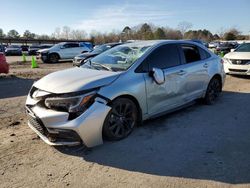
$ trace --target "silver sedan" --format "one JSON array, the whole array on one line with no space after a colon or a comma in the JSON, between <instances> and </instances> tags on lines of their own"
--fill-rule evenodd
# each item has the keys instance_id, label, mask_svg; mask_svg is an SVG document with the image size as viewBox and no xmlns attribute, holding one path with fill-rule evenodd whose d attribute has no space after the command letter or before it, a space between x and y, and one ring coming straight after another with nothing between
<instances>
[{"instance_id":1,"label":"silver sedan","mask_svg":"<svg viewBox=\"0 0 250 188\"><path fill-rule=\"evenodd\" d=\"M220 58L209 51L203 46L193 42L185 41L162 41L140 41L121 45L113 48L93 58L80 67L77 67L53 73L46 76L34 83L27 98L26 105L28 120L28 125L47 143L51 145L72 145L83 144L90 148L103 143L103 139L112 140L119 140L128 136L133 130L138 125L144 120L170 112L185 106L198 99L203 99L204 103L213 105L222 90L225 78L223 63Z\"/></svg>"}]
</instances>

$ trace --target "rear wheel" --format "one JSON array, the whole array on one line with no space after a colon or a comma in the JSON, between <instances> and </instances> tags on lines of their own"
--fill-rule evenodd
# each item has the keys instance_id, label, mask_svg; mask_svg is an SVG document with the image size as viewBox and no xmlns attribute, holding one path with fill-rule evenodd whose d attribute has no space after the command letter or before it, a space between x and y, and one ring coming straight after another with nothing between
<instances>
[{"instance_id":1,"label":"rear wheel","mask_svg":"<svg viewBox=\"0 0 250 188\"><path fill-rule=\"evenodd\" d=\"M209 105L214 104L217 99L219 96L222 90L222 87L220 79L216 77L214 77L209 83L206 93L204 100L205 103Z\"/></svg>"},{"instance_id":2,"label":"rear wheel","mask_svg":"<svg viewBox=\"0 0 250 188\"><path fill-rule=\"evenodd\" d=\"M104 122L103 130L103 134L106 139L111 140L119 140L124 138L128 136L133 130L133 129L137 124L138 117L138 113L136 105L129 99L125 98L118 98L112 102L112 108L110 112L108 114Z\"/></svg>"},{"instance_id":3,"label":"rear wheel","mask_svg":"<svg viewBox=\"0 0 250 188\"><path fill-rule=\"evenodd\" d=\"M48 60L50 63L57 63L58 62L60 57L59 56L58 54L52 53L54 54L50 54Z\"/></svg>"}]
</instances>

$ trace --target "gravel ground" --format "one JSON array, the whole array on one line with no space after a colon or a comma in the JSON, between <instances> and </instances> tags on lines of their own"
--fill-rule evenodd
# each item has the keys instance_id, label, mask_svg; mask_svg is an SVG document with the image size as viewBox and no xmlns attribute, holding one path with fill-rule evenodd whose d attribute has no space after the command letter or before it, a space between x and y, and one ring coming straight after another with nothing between
<instances>
[{"instance_id":1,"label":"gravel ground","mask_svg":"<svg viewBox=\"0 0 250 188\"><path fill-rule=\"evenodd\" d=\"M24 110L25 99L30 87L35 80L53 71L71 67L71 63L51 64L52 65L39 64L40 68L31 70L29 63L22 63L12 62L10 75L0 75L0 177L1 187L174 187L178 188L197 187L250 187L250 114L250 77L237 77L227 76L226 83L221 97L215 105L211 106L196 104L174 113L166 115L156 119L144 122L142 126L137 128L128 138L118 142L107 142L100 146L90 149L82 147L62 147L54 148L43 143L27 125Z\"/></svg>"}]
</instances>

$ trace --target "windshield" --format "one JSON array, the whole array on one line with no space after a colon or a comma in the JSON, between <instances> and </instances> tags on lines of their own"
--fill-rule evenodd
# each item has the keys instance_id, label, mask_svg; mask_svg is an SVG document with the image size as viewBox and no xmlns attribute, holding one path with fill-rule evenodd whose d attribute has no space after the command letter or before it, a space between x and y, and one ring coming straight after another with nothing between
<instances>
[{"instance_id":1,"label":"windshield","mask_svg":"<svg viewBox=\"0 0 250 188\"><path fill-rule=\"evenodd\" d=\"M120 45L104 52L90 60L81 67L87 68L106 69L106 70L115 71L125 71L151 47L151 45L143 43L132 43L128 44Z\"/></svg>"},{"instance_id":2,"label":"windshield","mask_svg":"<svg viewBox=\"0 0 250 188\"><path fill-rule=\"evenodd\" d=\"M234 51L239 52L250 52L250 43L245 43L243 44L242 44Z\"/></svg>"},{"instance_id":3,"label":"windshield","mask_svg":"<svg viewBox=\"0 0 250 188\"><path fill-rule=\"evenodd\" d=\"M104 44L104 45L99 46L92 51L94 53L101 53L111 48L111 46L109 45Z\"/></svg>"}]
</instances>

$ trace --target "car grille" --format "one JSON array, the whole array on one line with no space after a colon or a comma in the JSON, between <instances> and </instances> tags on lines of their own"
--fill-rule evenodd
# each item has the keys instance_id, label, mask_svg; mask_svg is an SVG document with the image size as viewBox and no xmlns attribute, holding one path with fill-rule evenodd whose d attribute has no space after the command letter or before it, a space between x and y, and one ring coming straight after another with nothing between
<instances>
[{"instance_id":1,"label":"car grille","mask_svg":"<svg viewBox=\"0 0 250 188\"><path fill-rule=\"evenodd\" d=\"M247 70L239 69L229 69L229 71L234 72L243 72L241 73L245 72L243 73L247 72Z\"/></svg>"},{"instance_id":2,"label":"car grille","mask_svg":"<svg viewBox=\"0 0 250 188\"><path fill-rule=\"evenodd\" d=\"M38 131L45 136L47 136L48 132L46 128L42 123L41 121L29 114L31 113L27 111L27 115L28 121L31 125L32 126Z\"/></svg>"},{"instance_id":3,"label":"car grille","mask_svg":"<svg viewBox=\"0 0 250 188\"><path fill-rule=\"evenodd\" d=\"M250 60L239 60L231 59L232 64L243 65L245 65L250 64Z\"/></svg>"}]
</instances>

